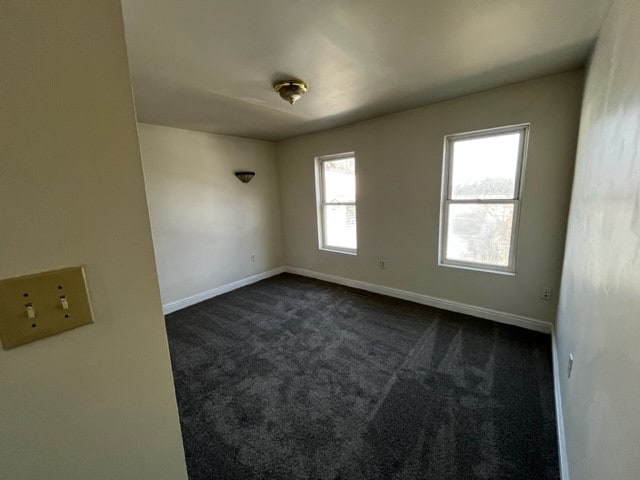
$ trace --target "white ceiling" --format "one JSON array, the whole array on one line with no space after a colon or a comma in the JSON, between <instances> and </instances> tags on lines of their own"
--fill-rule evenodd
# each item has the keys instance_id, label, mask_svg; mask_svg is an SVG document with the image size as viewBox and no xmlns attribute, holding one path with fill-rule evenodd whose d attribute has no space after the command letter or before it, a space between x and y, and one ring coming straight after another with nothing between
<instances>
[{"instance_id":1,"label":"white ceiling","mask_svg":"<svg viewBox=\"0 0 640 480\"><path fill-rule=\"evenodd\" d=\"M122 0L138 119L144 122L260 139L273 140L328 128L522 80L563 71L583 65L612 1L606 0ZM274 80L289 76L301 78L309 83L309 93L292 107L278 97L271 87Z\"/></svg>"}]
</instances>

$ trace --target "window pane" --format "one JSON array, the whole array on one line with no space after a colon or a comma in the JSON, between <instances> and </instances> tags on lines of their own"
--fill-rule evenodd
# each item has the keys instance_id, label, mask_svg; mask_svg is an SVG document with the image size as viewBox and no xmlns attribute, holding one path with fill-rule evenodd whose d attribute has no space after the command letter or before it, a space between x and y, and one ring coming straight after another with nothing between
<instances>
[{"instance_id":1,"label":"window pane","mask_svg":"<svg viewBox=\"0 0 640 480\"><path fill-rule=\"evenodd\" d=\"M488 265L507 267L509 262L512 226L514 211L514 203L506 204L449 204L449 210L447 230L446 259Z\"/></svg>"},{"instance_id":2,"label":"window pane","mask_svg":"<svg viewBox=\"0 0 640 480\"><path fill-rule=\"evenodd\" d=\"M354 158L346 158L342 159L322 162L324 183L324 203L344 203L355 202L355 163Z\"/></svg>"},{"instance_id":3,"label":"window pane","mask_svg":"<svg viewBox=\"0 0 640 480\"><path fill-rule=\"evenodd\" d=\"M520 132L502 134L454 141L451 159L450 179L451 185L451 199L513 199L515 194L515 183L519 152Z\"/></svg>"},{"instance_id":4,"label":"window pane","mask_svg":"<svg viewBox=\"0 0 640 480\"><path fill-rule=\"evenodd\" d=\"M338 247L356 250L357 246L356 219L356 205L325 205L324 222L325 246L330 247Z\"/></svg>"}]
</instances>

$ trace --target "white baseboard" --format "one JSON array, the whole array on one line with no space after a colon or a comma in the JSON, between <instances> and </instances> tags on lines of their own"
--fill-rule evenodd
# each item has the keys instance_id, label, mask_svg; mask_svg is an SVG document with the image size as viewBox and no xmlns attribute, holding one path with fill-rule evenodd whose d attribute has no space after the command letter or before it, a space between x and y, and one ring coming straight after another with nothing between
<instances>
[{"instance_id":1,"label":"white baseboard","mask_svg":"<svg viewBox=\"0 0 640 480\"><path fill-rule=\"evenodd\" d=\"M485 308L407 291L309 270L286 266L274 269L202 292L183 299L163 304L163 313L168 314L214 297L276 275L286 272L330 282L417 303L469 315L544 333L552 334L552 324L541 320Z\"/></svg>"},{"instance_id":2,"label":"white baseboard","mask_svg":"<svg viewBox=\"0 0 640 480\"><path fill-rule=\"evenodd\" d=\"M262 280L285 272L285 267L279 267L274 269L255 275L199 293L180 300L174 301L163 305L163 312L165 315L187 307L203 301L231 291L257 282Z\"/></svg>"},{"instance_id":3,"label":"white baseboard","mask_svg":"<svg viewBox=\"0 0 640 480\"><path fill-rule=\"evenodd\" d=\"M552 329L552 323L540 320L462 303L384 286L313 271L291 267L285 267L285 271L291 273L326 281L367 291L447 310L465 314L544 333L550 334Z\"/></svg>"},{"instance_id":4,"label":"white baseboard","mask_svg":"<svg viewBox=\"0 0 640 480\"><path fill-rule=\"evenodd\" d=\"M555 404L557 428L560 471L560 476L561 480L569 480L569 473L564 426L562 403L560 384L560 375L563 370L560 368L555 327L552 327L551 335L552 339L552 355L553 367L554 389Z\"/></svg>"}]
</instances>

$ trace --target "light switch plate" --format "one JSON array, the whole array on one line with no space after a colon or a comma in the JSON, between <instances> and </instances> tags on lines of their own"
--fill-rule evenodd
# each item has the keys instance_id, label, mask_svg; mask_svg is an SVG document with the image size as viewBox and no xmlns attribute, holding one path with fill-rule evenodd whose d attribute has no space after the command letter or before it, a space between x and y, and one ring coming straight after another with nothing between
<instances>
[{"instance_id":1,"label":"light switch plate","mask_svg":"<svg viewBox=\"0 0 640 480\"><path fill-rule=\"evenodd\" d=\"M94 322L83 266L58 270L20 277L0 281L0 337L6 350ZM27 310L33 310L31 319Z\"/></svg>"}]
</instances>

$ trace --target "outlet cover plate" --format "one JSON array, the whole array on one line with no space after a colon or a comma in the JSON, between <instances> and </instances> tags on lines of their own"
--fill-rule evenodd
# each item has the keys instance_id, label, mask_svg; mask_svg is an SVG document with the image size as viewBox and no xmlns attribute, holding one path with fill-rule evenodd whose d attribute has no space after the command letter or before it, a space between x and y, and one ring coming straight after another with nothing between
<instances>
[{"instance_id":1,"label":"outlet cover plate","mask_svg":"<svg viewBox=\"0 0 640 480\"><path fill-rule=\"evenodd\" d=\"M63 269L4 280L0 281L0 337L6 350L94 322L83 266ZM30 319L27 313L27 305L31 305L35 316ZM63 296L66 300L69 309L63 309Z\"/></svg>"}]
</instances>

